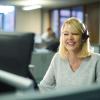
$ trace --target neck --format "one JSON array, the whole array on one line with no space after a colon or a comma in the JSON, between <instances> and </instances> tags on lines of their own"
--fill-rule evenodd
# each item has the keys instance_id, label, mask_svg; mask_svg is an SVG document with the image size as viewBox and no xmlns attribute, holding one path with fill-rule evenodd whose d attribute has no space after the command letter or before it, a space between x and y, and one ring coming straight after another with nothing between
<instances>
[{"instance_id":1,"label":"neck","mask_svg":"<svg viewBox=\"0 0 100 100\"><path fill-rule=\"evenodd\" d=\"M79 54L72 53L68 53L68 57L67 55L69 63L72 70L75 71L78 69L82 61L82 59L80 59L77 55Z\"/></svg>"},{"instance_id":2,"label":"neck","mask_svg":"<svg viewBox=\"0 0 100 100\"><path fill-rule=\"evenodd\" d=\"M77 57L78 53L76 52L68 52L68 57Z\"/></svg>"},{"instance_id":3,"label":"neck","mask_svg":"<svg viewBox=\"0 0 100 100\"><path fill-rule=\"evenodd\" d=\"M70 52L68 52L68 56L67 54L68 58L68 60L71 62L75 62L80 60L79 56L78 58L78 53Z\"/></svg>"}]
</instances>

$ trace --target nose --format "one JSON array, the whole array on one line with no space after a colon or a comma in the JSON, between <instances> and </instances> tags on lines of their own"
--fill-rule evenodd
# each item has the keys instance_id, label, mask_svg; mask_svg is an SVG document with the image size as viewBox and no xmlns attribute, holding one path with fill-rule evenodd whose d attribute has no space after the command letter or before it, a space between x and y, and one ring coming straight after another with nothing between
<instances>
[{"instance_id":1,"label":"nose","mask_svg":"<svg viewBox=\"0 0 100 100\"><path fill-rule=\"evenodd\" d=\"M71 41L73 39L73 35L70 33L68 37Z\"/></svg>"}]
</instances>

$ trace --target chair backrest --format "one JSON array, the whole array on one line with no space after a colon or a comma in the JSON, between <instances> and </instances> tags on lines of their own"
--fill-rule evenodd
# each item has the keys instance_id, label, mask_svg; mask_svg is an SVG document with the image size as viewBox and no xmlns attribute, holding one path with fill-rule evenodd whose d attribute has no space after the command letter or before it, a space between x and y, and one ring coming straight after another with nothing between
<instances>
[{"instance_id":1,"label":"chair backrest","mask_svg":"<svg viewBox=\"0 0 100 100\"><path fill-rule=\"evenodd\" d=\"M19 75L24 77L28 77L30 76L28 68L29 63L30 65L32 50L33 52L34 40L34 33L10 33L12 34L8 33L0 33L0 69L3 70ZM2 88L2 90L6 87L3 87L2 86L2 82L0 85L0 89L2 87Z\"/></svg>"}]
</instances>

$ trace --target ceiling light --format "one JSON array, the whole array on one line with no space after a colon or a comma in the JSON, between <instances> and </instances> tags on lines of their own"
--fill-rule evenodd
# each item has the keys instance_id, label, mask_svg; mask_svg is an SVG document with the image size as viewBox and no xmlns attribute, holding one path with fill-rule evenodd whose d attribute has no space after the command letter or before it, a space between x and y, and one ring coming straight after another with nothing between
<instances>
[{"instance_id":1,"label":"ceiling light","mask_svg":"<svg viewBox=\"0 0 100 100\"><path fill-rule=\"evenodd\" d=\"M42 8L42 6L40 5L34 5L30 6L25 6L21 9L26 10L32 10Z\"/></svg>"}]
</instances>

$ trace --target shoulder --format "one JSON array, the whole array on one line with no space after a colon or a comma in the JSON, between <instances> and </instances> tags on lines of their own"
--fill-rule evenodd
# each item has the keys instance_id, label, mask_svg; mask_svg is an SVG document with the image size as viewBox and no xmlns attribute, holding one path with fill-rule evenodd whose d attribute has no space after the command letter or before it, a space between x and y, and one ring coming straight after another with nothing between
<instances>
[{"instance_id":1,"label":"shoulder","mask_svg":"<svg viewBox=\"0 0 100 100\"><path fill-rule=\"evenodd\" d=\"M90 54L95 57L100 57L100 54L98 53L94 53L94 52Z\"/></svg>"},{"instance_id":2,"label":"shoulder","mask_svg":"<svg viewBox=\"0 0 100 100\"><path fill-rule=\"evenodd\" d=\"M65 65L65 61L61 58L59 53L57 53L59 52L55 53L51 61L50 66L51 67L54 69L55 73L60 69L61 69L61 66Z\"/></svg>"},{"instance_id":3,"label":"shoulder","mask_svg":"<svg viewBox=\"0 0 100 100\"><path fill-rule=\"evenodd\" d=\"M53 57L55 59L56 58L57 59L61 59L61 58L58 52L56 52Z\"/></svg>"},{"instance_id":4,"label":"shoulder","mask_svg":"<svg viewBox=\"0 0 100 100\"><path fill-rule=\"evenodd\" d=\"M57 52L56 52L53 57L52 60L52 61L57 62L61 62L62 60L62 58L61 58L59 53Z\"/></svg>"},{"instance_id":5,"label":"shoulder","mask_svg":"<svg viewBox=\"0 0 100 100\"><path fill-rule=\"evenodd\" d=\"M96 60L100 60L100 54L98 53L91 53L91 57Z\"/></svg>"},{"instance_id":6,"label":"shoulder","mask_svg":"<svg viewBox=\"0 0 100 100\"><path fill-rule=\"evenodd\" d=\"M92 58L93 58L92 62L92 66L93 64L97 64L96 65L97 70L96 70L99 74L100 72L100 54L98 53L92 53Z\"/></svg>"}]
</instances>

